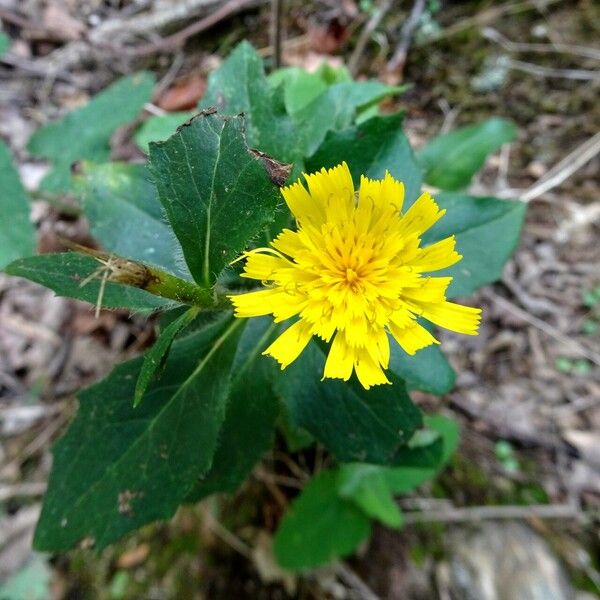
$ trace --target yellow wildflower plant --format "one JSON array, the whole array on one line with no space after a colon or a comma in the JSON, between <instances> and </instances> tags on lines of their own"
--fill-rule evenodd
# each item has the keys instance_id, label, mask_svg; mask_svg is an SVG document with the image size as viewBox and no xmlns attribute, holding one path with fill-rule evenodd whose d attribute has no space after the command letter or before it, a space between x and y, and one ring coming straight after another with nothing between
<instances>
[{"instance_id":1,"label":"yellow wildflower plant","mask_svg":"<svg viewBox=\"0 0 600 600\"><path fill-rule=\"evenodd\" d=\"M439 341L416 320L420 316L437 325L462 334L477 335L482 310L448 302L445 294L452 277L431 277L428 273L449 267L463 258L456 252L454 235L421 248L421 236L444 215L429 193L423 193L409 209L403 213L404 186L387 172L382 180L373 180L363 176L356 194L348 166L343 163L333 168L304 176L308 189L299 181L282 189L283 196L297 223L297 231L286 229L266 248L258 248L244 253L239 259L246 259L242 276L262 282L266 289L230 296L237 317L244 318L273 314L276 323L298 317L263 353L277 359L283 370L298 357L313 336L332 342L322 377L348 380L354 371L364 388L389 383L384 371L388 367L390 356L389 335L410 355Z\"/></svg>"}]
</instances>

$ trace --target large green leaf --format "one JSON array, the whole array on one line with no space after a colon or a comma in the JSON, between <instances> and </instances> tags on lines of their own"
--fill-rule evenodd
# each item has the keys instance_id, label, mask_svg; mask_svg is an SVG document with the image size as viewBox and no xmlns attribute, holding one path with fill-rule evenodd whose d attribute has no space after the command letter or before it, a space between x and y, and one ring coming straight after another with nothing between
<instances>
[{"instance_id":1,"label":"large green leaf","mask_svg":"<svg viewBox=\"0 0 600 600\"><path fill-rule=\"evenodd\" d=\"M404 382L392 373L387 373L392 385L376 386L367 391L353 378L348 384L338 380L321 380L325 358L322 349L313 341L293 363L281 372L277 380L277 388L288 409L293 425L304 428L320 441L341 461L360 461L386 464L393 459L395 453L411 436L421 424L421 413L412 403L405 389Z\"/></svg>"},{"instance_id":2,"label":"large green leaf","mask_svg":"<svg viewBox=\"0 0 600 600\"><path fill-rule=\"evenodd\" d=\"M249 151L244 136L244 117L223 117L213 113L200 115L182 127L168 141L150 144L150 165L160 197L172 227L181 244L188 267L195 280L205 286L211 286L221 272L265 225L273 220L274 212L280 197L279 189L270 179L261 159Z\"/></svg>"},{"instance_id":3,"label":"large green leaf","mask_svg":"<svg viewBox=\"0 0 600 600\"><path fill-rule=\"evenodd\" d=\"M439 436L442 443L442 451L434 465L407 465L388 467L377 465L354 463L341 466L339 470L338 489L341 497L354 502L368 515L391 527L400 527L403 521L401 514L394 499L394 495L410 492L427 481L432 480L447 463L455 451L458 444L459 434L456 422L442 416L437 415L424 417L425 425ZM418 452L419 448L413 448Z\"/></svg>"},{"instance_id":4,"label":"large green leaf","mask_svg":"<svg viewBox=\"0 0 600 600\"><path fill-rule=\"evenodd\" d=\"M84 163L80 174L75 179L75 189L81 196L83 210L90 223L91 232L107 251L112 252L120 256L158 266L167 271L179 275L186 275L183 263L181 249L164 219L164 213L155 187L145 166L120 163L109 163L98 165Z\"/></svg>"},{"instance_id":5,"label":"large green leaf","mask_svg":"<svg viewBox=\"0 0 600 600\"><path fill-rule=\"evenodd\" d=\"M298 497L293 502L289 511L282 520L274 540L274 552L278 561L283 567L295 570L310 569L324 565L335 559L352 553L370 533L370 521L367 515L351 502L340 497L338 493L337 473L333 471L321 471L306 486Z\"/></svg>"},{"instance_id":6,"label":"large green leaf","mask_svg":"<svg viewBox=\"0 0 600 600\"><path fill-rule=\"evenodd\" d=\"M419 351L412 356L406 353L394 340L390 338L390 370L405 381L408 389L416 389L439 395L445 394L453 389L456 377L455 373L438 345L432 345Z\"/></svg>"},{"instance_id":7,"label":"large green leaf","mask_svg":"<svg viewBox=\"0 0 600 600\"><path fill-rule=\"evenodd\" d=\"M487 157L505 143L512 141L516 138L517 130L512 122L498 118L492 118L479 124L466 127L436 137L417 153L417 159L425 170L425 180L431 185L448 190L456 190L466 187L470 182L473 176L483 165Z\"/></svg>"},{"instance_id":8,"label":"large green leaf","mask_svg":"<svg viewBox=\"0 0 600 600\"><path fill-rule=\"evenodd\" d=\"M346 161L352 174L356 186L359 186L361 174L376 179L383 178L387 169L397 179L404 182L406 203L411 204L420 194L422 179L422 172L415 160L408 141L402 130L403 114L398 113L384 117L374 117L359 125L335 132L330 132L316 153L307 160L306 164L308 172L314 172L324 167L329 168Z\"/></svg>"},{"instance_id":9,"label":"large green leaf","mask_svg":"<svg viewBox=\"0 0 600 600\"><path fill-rule=\"evenodd\" d=\"M31 154L35 156L51 159L54 164L53 168L43 180L42 188L56 193L70 189L71 166L75 161L84 160L103 162L109 158L110 153L109 140L116 129L134 119L150 99L154 85L154 76L147 72L141 72L134 75L122 78L97 95L85 106L71 111L59 120L42 127L35 132L29 141L28 148Z\"/></svg>"},{"instance_id":10,"label":"large green leaf","mask_svg":"<svg viewBox=\"0 0 600 600\"><path fill-rule=\"evenodd\" d=\"M436 276L452 276L453 280L448 290L448 297L465 296L482 286L497 280L501 277L503 267L514 251L518 243L527 206L522 202L486 197L473 197L458 193L441 193L435 196L439 206L447 211L443 218L430 230L423 235L423 244L427 245L455 233L457 250L464 258L452 267L435 273Z\"/></svg>"},{"instance_id":11,"label":"large green leaf","mask_svg":"<svg viewBox=\"0 0 600 600\"><path fill-rule=\"evenodd\" d=\"M96 304L99 298L101 282L101 273L95 278L82 285L85 280L101 266L94 258L74 252L47 254L19 259L13 262L5 269L8 274L23 277L40 284L51 289L59 296L66 296ZM102 308L121 308L133 311L152 311L173 305L173 303L143 290L116 283L106 282L104 292L102 296Z\"/></svg>"},{"instance_id":12,"label":"large green leaf","mask_svg":"<svg viewBox=\"0 0 600 600\"><path fill-rule=\"evenodd\" d=\"M150 387L139 407L134 409L131 402L142 361L138 358L118 366L105 380L82 393L80 410L68 431L54 448L54 464L34 542L37 549L47 551L65 551L81 541L101 548L151 520L169 518L189 492L197 477L210 467L224 413L231 369L240 323L228 318L174 344L162 378Z\"/></svg>"},{"instance_id":13,"label":"large green leaf","mask_svg":"<svg viewBox=\"0 0 600 600\"><path fill-rule=\"evenodd\" d=\"M13 165L11 155L7 146L0 139L0 269L4 267L15 259L32 254L35 250L35 230L29 219L30 208L28 197L17 172Z\"/></svg>"},{"instance_id":14,"label":"large green leaf","mask_svg":"<svg viewBox=\"0 0 600 600\"><path fill-rule=\"evenodd\" d=\"M234 492L247 476L255 464L272 445L275 420L279 410L279 405L272 387L274 365L261 356L261 352L268 344L274 329L270 318L256 318L247 323L240 339L232 371L232 383L227 405L226 414L219 436L219 443L214 456L212 467L198 483L185 500L189 502L195 502L215 492Z\"/></svg>"}]
</instances>

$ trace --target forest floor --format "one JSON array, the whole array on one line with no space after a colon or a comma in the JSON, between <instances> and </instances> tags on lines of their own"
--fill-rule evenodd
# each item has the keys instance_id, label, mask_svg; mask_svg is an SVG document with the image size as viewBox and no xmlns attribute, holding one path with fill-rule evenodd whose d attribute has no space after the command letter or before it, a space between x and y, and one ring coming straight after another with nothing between
<instances>
[{"instance_id":1,"label":"forest floor","mask_svg":"<svg viewBox=\"0 0 600 600\"><path fill-rule=\"evenodd\" d=\"M415 401L428 410L449 413L462 423L462 442L457 456L438 481L400 503L423 509L423 523L408 523L400 533L377 529L368 547L346 563L311 576L295 578L280 572L268 556L274 504L282 491L264 485L264 470L275 459L270 455L246 485L244 498L220 499L222 522L212 522L204 505L182 509L170 523L152 525L99 554L86 549L52 557L32 554L30 543L51 462L50 448L76 410L75 392L108 372L114 363L137 354L153 341L154 323L116 311L103 311L97 320L88 305L60 297L29 282L0 275L0 577L17 589L20 579L37 582L39 599L310 598L450 598L455 569L494 570L499 552L484 541L493 537L529 548L532 574L555 579L565 598L600 597L600 547L598 509L600 505L600 67L600 7L593 0L500 2L427 2L414 37L410 39L403 69L388 67L413 2L388 10L360 54L353 51L373 11L373 2L287 2L283 21L283 63L313 68L325 59L335 65L350 60L359 76L413 84L398 102L406 111L405 131L417 147L434 134L497 115L518 125L519 138L491 158L471 188L472 193L524 199L529 205L521 243L499 282L480 291L472 301L485 309L481 335L469 340L443 334L443 345L458 375L455 390L443 398L414 393ZM212 1L2 0L0 18L11 39L10 53L0 60L0 135L11 145L27 188L34 190L46 167L28 156L24 145L34 128L83 103L120 75L147 67L159 73L160 91L149 110L182 110L196 104L209 73L240 39L249 39L270 60L268 2L240 2L241 10L187 41L184 50L166 51L158 40L231 3ZM86 221L35 197L32 212L42 253L61 248L61 237L84 241L88 235ZM138 159L129 130L121 130L113 139L113 158ZM140 43L147 52L117 57L112 46L118 42ZM480 548L480 556L463 559L465 545ZM515 573L505 567L507 581Z\"/></svg>"}]
</instances>

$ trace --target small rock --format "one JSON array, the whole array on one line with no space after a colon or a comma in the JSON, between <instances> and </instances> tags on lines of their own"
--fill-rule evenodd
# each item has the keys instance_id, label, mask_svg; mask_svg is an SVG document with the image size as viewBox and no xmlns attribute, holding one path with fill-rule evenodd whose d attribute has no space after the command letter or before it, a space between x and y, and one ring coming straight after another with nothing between
<instances>
[{"instance_id":1,"label":"small rock","mask_svg":"<svg viewBox=\"0 0 600 600\"><path fill-rule=\"evenodd\" d=\"M524 524L516 522L486 522L474 530L457 529L450 535L448 583L452 598L464 600L574 600L575 595L563 567L541 536Z\"/></svg>"}]
</instances>

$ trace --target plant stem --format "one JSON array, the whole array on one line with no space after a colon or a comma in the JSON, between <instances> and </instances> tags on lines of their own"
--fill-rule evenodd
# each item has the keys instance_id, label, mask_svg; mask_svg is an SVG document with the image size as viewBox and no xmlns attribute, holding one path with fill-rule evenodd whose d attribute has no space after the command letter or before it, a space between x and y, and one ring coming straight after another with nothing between
<instances>
[{"instance_id":1,"label":"plant stem","mask_svg":"<svg viewBox=\"0 0 600 600\"><path fill-rule=\"evenodd\" d=\"M152 294L176 301L205 309L219 310L232 307L229 301L225 295L220 295L213 289L202 288L191 282L181 279L166 272L147 266L148 278L141 287Z\"/></svg>"}]
</instances>

